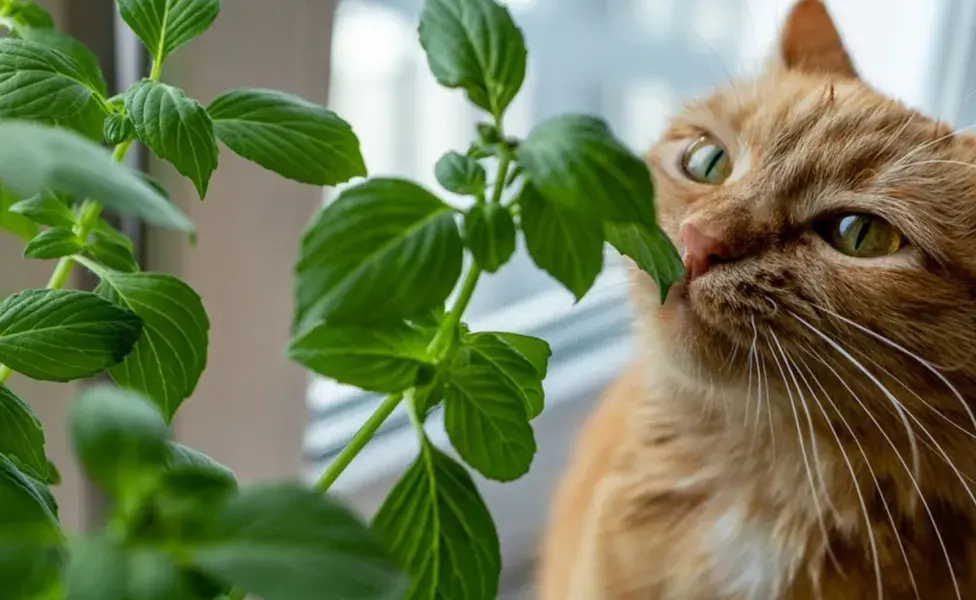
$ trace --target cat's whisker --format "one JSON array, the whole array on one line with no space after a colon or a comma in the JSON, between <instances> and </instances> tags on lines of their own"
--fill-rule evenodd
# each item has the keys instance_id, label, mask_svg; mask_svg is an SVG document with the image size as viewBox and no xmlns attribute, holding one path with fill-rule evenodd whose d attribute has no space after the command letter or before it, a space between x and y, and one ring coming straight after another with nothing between
<instances>
[{"instance_id":1,"label":"cat's whisker","mask_svg":"<svg viewBox=\"0 0 976 600\"><path fill-rule=\"evenodd\" d=\"M824 474L824 470L821 463L817 440L812 417L805 397L794 372L794 366L788 354L782 346L774 331L769 331L783 360L784 364L797 392L799 403L802 408L808 424L812 454L821 491L826 501L827 507L837 520L840 521L840 514L832 500Z\"/></svg>"},{"instance_id":2,"label":"cat's whisker","mask_svg":"<svg viewBox=\"0 0 976 600\"><path fill-rule=\"evenodd\" d=\"M827 308L813 304L813 307L826 313L900 352L917 362L934 375L951 391L967 413L974 427L976 433L976 416L956 387L931 363L906 348L882 335Z\"/></svg>"},{"instance_id":3,"label":"cat's whisker","mask_svg":"<svg viewBox=\"0 0 976 600\"><path fill-rule=\"evenodd\" d=\"M746 398L747 400L745 409L744 424L748 424L749 419L752 395L753 371L753 367L755 359L755 347L758 334L754 321L754 317L752 317L752 324L754 335L747 354L748 370L748 378ZM757 405L757 412L759 407Z\"/></svg>"},{"instance_id":4,"label":"cat's whisker","mask_svg":"<svg viewBox=\"0 0 976 600\"><path fill-rule=\"evenodd\" d=\"M896 445L865 404L841 375L821 357L820 362L832 372L864 411L892 449L911 482L931 524L945 559L948 570L951 577L957 600L962 600L961 590L953 569L951 560L940 529L932 511L928 504L916 477L899 450ZM858 364L854 358L827 336L798 316L792 313L793 317L817 334L826 342L854 364ZM873 378L863 367L861 371ZM918 468L916 463L915 469L916 473Z\"/></svg>"},{"instance_id":5,"label":"cat's whisker","mask_svg":"<svg viewBox=\"0 0 976 600\"><path fill-rule=\"evenodd\" d=\"M776 459L776 446L775 429L773 419L773 411L772 404L769 400L769 390L768 369L765 358L761 353L757 354L760 360L759 364L761 368L764 386L764 393L761 389L759 400L761 405L765 397L767 418L770 431L770 436L771 452L774 463ZM758 424L759 415L757 411L757 426Z\"/></svg>"},{"instance_id":6,"label":"cat's whisker","mask_svg":"<svg viewBox=\"0 0 976 600\"><path fill-rule=\"evenodd\" d=\"M806 450L806 446L794 397L783 367L769 339L764 339L767 345L779 372L789 400L796 427L798 441L815 510L823 538L824 545L832 559L837 562L830 547L830 539L824 519L824 511L820 502L820 491L817 486Z\"/></svg>"},{"instance_id":7,"label":"cat's whisker","mask_svg":"<svg viewBox=\"0 0 976 600\"><path fill-rule=\"evenodd\" d=\"M897 410L900 419L906 430L912 454L913 470L916 477L920 477L920 456L914 431L898 400L883 383L849 352L835 340L831 338L798 315L790 311L792 316L833 348L868 378Z\"/></svg>"},{"instance_id":8,"label":"cat's whisker","mask_svg":"<svg viewBox=\"0 0 976 600\"><path fill-rule=\"evenodd\" d=\"M921 430L929 440L931 448L941 455L943 459L959 480L973 504L976 508L976 498L968 482L943 447L919 419L913 415L911 411L905 408L907 414ZM906 389L918 399L922 400L920 396L886 369L868 356L864 357L873 363L884 373L894 381Z\"/></svg>"},{"instance_id":9,"label":"cat's whisker","mask_svg":"<svg viewBox=\"0 0 976 600\"><path fill-rule=\"evenodd\" d=\"M824 418L836 442L851 478L869 535L869 542L875 570L876 584L878 595L878 600L883 600L884 594L880 562L874 530L865 499L860 487L857 476L843 443L835 429L831 419L808 379L800 368L804 369L817 384L827 400L833 407L833 401L804 360L797 360L797 372L807 388L808 392ZM921 600L907 556L900 538L892 515L885 499L881 496L882 503L890 521L909 574L910 579L918 600ZM880 486L866 455L853 430L834 405L834 409L840 417L858 448L866 464L880 496Z\"/></svg>"}]
</instances>

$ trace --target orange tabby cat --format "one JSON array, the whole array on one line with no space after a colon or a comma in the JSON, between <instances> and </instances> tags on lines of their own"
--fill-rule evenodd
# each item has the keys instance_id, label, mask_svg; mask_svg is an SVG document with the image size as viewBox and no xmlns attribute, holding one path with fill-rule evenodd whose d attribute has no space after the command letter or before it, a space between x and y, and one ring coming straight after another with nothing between
<instances>
[{"instance_id":1,"label":"orange tabby cat","mask_svg":"<svg viewBox=\"0 0 976 600\"><path fill-rule=\"evenodd\" d=\"M649 155L662 225L683 252L687 275L661 307L649 276L635 273L634 286L644 356L609 393L587 427L556 499L544 554L540 597L546 600L736 600L976 599L976 444L976 271L976 141L885 97L860 81L822 2L801 0L790 13L776 59L756 80L742 82L684 109Z\"/></svg>"}]
</instances>

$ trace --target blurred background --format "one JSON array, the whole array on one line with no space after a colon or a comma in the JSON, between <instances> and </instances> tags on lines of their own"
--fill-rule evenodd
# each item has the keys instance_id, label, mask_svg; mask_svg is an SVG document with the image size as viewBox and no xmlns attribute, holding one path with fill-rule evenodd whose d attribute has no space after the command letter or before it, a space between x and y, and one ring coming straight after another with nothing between
<instances>
[{"instance_id":1,"label":"blurred background","mask_svg":"<svg viewBox=\"0 0 976 600\"><path fill-rule=\"evenodd\" d=\"M212 320L210 368L175 423L177 437L233 467L244 480L318 476L371 412L378 398L310 376L283 359L290 316L290 272L301 228L328 193L287 183L224 152L206 202L195 201L190 185L144 154L132 158L165 182L199 227L199 245L191 250L183 240L126 224L139 241L144 265L180 275L201 292ZM466 150L480 115L457 93L439 88L429 73L415 33L422 0L227 0L215 29L175 54L164 77L204 103L231 86L261 86L285 90L328 105L355 127L371 174L407 176L434 188L433 164L448 149ZM791 0L507 0L530 48L529 76L505 123L510 134L525 135L533 123L562 112L580 111L605 116L619 136L638 153L648 148L681 101L758 69L770 50ZM505 486L478 481L497 522L503 546L503 598L527 598L546 504L579 426L601 391L633 357L625 283L619 259L608 253L606 271L587 298L579 303L531 265L525 254L479 287L468 318L473 329L506 329L542 337L553 345L545 414L535 423L539 451L529 476ZM976 123L976 0L827 0L858 68L870 83L916 107L960 126ZM96 49L119 90L140 76L145 60L137 43L118 26L111 0L47 0L62 26ZM368 516L415 454L414 435L404 414L396 414L335 488ZM99 498L71 465L63 434L63 407L78 388L36 384L18 378L11 383L40 412L49 429L49 445L65 479L58 491L68 525L81 529L99 515ZM52 265L21 260L17 239L0 239L0 294L43 285ZM446 441L436 416L431 424L435 441Z\"/></svg>"}]
</instances>

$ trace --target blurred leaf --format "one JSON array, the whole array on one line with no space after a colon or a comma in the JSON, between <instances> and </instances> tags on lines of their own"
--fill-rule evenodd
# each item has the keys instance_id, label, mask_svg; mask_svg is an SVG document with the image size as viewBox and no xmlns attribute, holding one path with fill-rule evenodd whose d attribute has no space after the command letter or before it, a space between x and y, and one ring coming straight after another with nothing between
<instances>
[{"instance_id":1,"label":"blurred leaf","mask_svg":"<svg viewBox=\"0 0 976 600\"><path fill-rule=\"evenodd\" d=\"M30 475L43 482L49 481L49 464L44 451L45 441L43 429L33 410L13 392L0 382L0 454L16 459L20 467Z\"/></svg>"},{"instance_id":2,"label":"blurred leaf","mask_svg":"<svg viewBox=\"0 0 976 600\"><path fill-rule=\"evenodd\" d=\"M514 220L510 212L500 204L478 204L472 207L465 216L464 225L464 235L466 244L479 267L490 274L496 272L511 259L515 251L517 230Z\"/></svg>"},{"instance_id":3,"label":"blurred leaf","mask_svg":"<svg viewBox=\"0 0 976 600\"><path fill-rule=\"evenodd\" d=\"M51 194L43 194L17 202L9 208L12 213L22 215L38 224L69 229L75 226L76 217L72 210L60 199Z\"/></svg>"},{"instance_id":4,"label":"blurred leaf","mask_svg":"<svg viewBox=\"0 0 976 600\"><path fill-rule=\"evenodd\" d=\"M2 187L0 187L0 228L16 235L26 240L32 239L38 232L38 228L35 222L11 210L11 208L19 203L16 197Z\"/></svg>"},{"instance_id":5,"label":"blurred leaf","mask_svg":"<svg viewBox=\"0 0 976 600\"><path fill-rule=\"evenodd\" d=\"M463 195L477 196L485 192L486 180L486 173L484 167L473 158L451 151L444 155L435 165L435 176L442 187L451 192Z\"/></svg>"},{"instance_id":6,"label":"blurred leaf","mask_svg":"<svg viewBox=\"0 0 976 600\"><path fill-rule=\"evenodd\" d=\"M67 228L51 228L42 232L29 242L23 251L26 258L41 259L57 259L75 254L81 251L83 247L82 242L72 230Z\"/></svg>"}]
</instances>

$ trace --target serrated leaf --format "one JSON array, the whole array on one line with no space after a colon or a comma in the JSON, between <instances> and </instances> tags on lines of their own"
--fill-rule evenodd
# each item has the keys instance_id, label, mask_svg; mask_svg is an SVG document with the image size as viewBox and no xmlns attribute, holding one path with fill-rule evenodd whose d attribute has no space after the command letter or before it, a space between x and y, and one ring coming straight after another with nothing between
<instances>
[{"instance_id":1,"label":"serrated leaf","mask_svg":"<svg viewBox=\"0 0 976 600\"><path fill-rule=\"evenodd\" d=\"M100 100L93 96L78 113L66 118L40 121L45 123L66 128L81 134L85 138L98 144L102 143L104 123L106 119L104 110Z\"/></svg>"},{"instance_id":2,"label":"serrated leaf","mask_svg":"<svg viewBox=\"0 0 976 600\"><path fill-rule=\"evenodd\" d=\"M83 251L83 255L112 270L128 273L134 273L139 271L139 266L134 254L134 247L131 241L124 235L113 228L103 220L92 232L88 243Z\"/></svg>"},{"instance_id":3,"label":"serrated leaf","mask_svg":"<svg viewBox=\"0 0 976 600\"><path fill-rule=\"evenodd\" d=\"M34 379L63 382L92 376L119 362L132 350L142 331L142 320L135 313L119 307L92 293L66 290L26 290L0 301L0 361L12 369Z\"/></svg>"},{"instance_id":4,"label":"serrated leaf","mask_svg":"<svg viewBox=\"0 0 976 600\"><path fill-rule=\"evenodd\" d=\"M513 217L507 209L499 204L478 204L472 207L465 216L464 225L465 243L480 268L489 273L494 273L510 260L515 251L517 230Z\"/></svg>"},{"instance_id":5,"label":"serrated leaf","mask_svg":"<svg viewBox=\"0 0 976 600\"><path fill-rule=\"evenodd\" d=\"M54 49L71 58L78 67L78 71L82 76L82 82L91 90L102 96L107 95L107 85L97 58L89 48L75 38L50 28L19 27L17 31L18 37Z\"/></svg>"},{"instance_id":6,"label":"serrated leaf","mask_svg":"<svg viewBox=\"0 0 976 600\"><path fill-rule=\"evenodd\" d=\"M444 155L435 165L435 176L442 187L447 190L458 194L476 196L484 193L486 184L486 173L484 167L479 163L474 158L451 151Z\"/></svg>"},{"instance_id":7,"label":"serrated leaf","mask_svg":"<svg viewBox=\"0 0 976 600\"><path fill-rule=\"evenodd\" d=\"M210 528L199 542L189 549L189 560L204 572L254 595L270 600L366 600L398 597L396 592L402 588L402 578L371 533L351 512L314 491L297 485L262 485L244 489L219 509Z\"/></svg>"},{"instance_id":8,"label":"serrated leaf","mask_svg":"<svg viewBox=\"0 0 976 600\"><path fill-rule=\"evenodd\" d=\"M628 150L615 138L606 124L597 118L578 115L565 115L550 119L535 127L519 146L518 159L534 187L548 200L578 212L583 212L601 220L640 223L650 227L655 224L653 185L648 168L643 161Z\"/></svg>"},{"instance_id":9,"label":"serrated leaf","mask_svg":"<svg viewBox=\"0 0 976 600\"><path fill-rule=\"evenodd\" d=\"M143 319L145 324L142 336L129 355L120 363L108 370L111 376L120 386L142 392L159 406L166 420L170 421L183 401L192 394L206 365L210 323L199 295L183 281L171 275L160 273L126 273L112 270L84 261L102 280L95 293L118 305L129 309Z\"/></svg>"},{"instance_id":10,"label":"serrated leaf","mask_svg":"<svg viewBox=\"0 0 976 600\"><path fill-rule=\"evenodd\" d=\"M519 199L521 212L520 220L528 251L534 262L567 288L577 299L581 299L592 286L603 267L603 229L599 221L556 202L551 201L539 194L531 184L525 183Z\"/></svg>"},{"instance_id":11,"label":"serrated leaf","mask_svg":"<svg viewBox=\"0 0 976 600\"><path fill-rule=\"evenodd\" d=\"M149 223L189 232L193 232L193 226L178 208L160 195L130 168L114 162L108 152L91 142L73 133L39 124L10 121L0 123L0 181L19 197L28 198L51 191L64 193L67 197L96 199L106 207L118 213L136 216Z\"/></svg>"},{"instance_id":12,"label":"serrated leaf","mask_svg":"<svg viewBox=\"0 0 976 600\"><path fill-rule=\"evenodd\" d=\"M429 67L440 84L450 88L463 88L473 103L489 112L499 120L507 107L520 89L525 78L527 54L522 34L506 8L493 0L427 0L420 21L420 41L426 52Z\"/></svg>"},{"instance_id":13,"label":"serrated leaf","mask_svg":"<svg viewBox=\"0 0 976 600\"><path fill-rule=\"evenodd\" d=\"M33 221L13 211L12 207L18 205L18 198L0 186L0 228L14 234L23 239L29 240L36 236L38 232L37 224Z\"/></svg>"},{"instance_id":14,"label":"serrated leaf","mask_svg":"<svg viewBox=\"0 0 976 600\"><path fill-rule=\"evenodd\" d=\"M31 408L1 382L0 384L0 454L16 458L24 470L39 481L49 481L50 469L44 450L45 442L43 428Z\"/></svg>"},{"instance_id":15,"label":"serrated leaf","mask_svg":"<svg viewBox=\"0 0 976 600\"><path fill-rule=\"evenodd\" d=\"M93 96L93 90L87 86L86 77L78 63L64 53L36 42L4 37L0 42L0 119L57 119L69 117L80 112Z\"/></svg>"},{"instance_id":16,"label":"serrated leaf","mask_svg":"<svg viewBox=\"0 0 976 600\"><path fill-rule=\"evenodd\" d=\"M483 354L465 346L460 349L451 364L445 387L445 405L444 422L450 441L466 463L490 479L501 481L513 481L528 472L536 451L536 444L530 423L525 399L519 386L511 379L500 374L497 366ZM527 362L528 372L535 372Z\"/></svg>"},{"instance_id":17,"label":"serrated leaf","mask_svg":"<svg viewBox=\"0 0 976 600\"><path fill-rule=\"evenodd\" d=\"M61 563L63 538L54 515L49 509L45 499L28 477L22 474L10 460L0 454L0 505L3 509L0 513L0 578L3 582L4 597L13 598L31 598L49 587L51 581L57 579Z\"/></svg>"},{"instance_id":18,"label":"serrated leaf","mask_svg":"<svg viewBox=\"0 0 976 600\"><path fill-rule=\"evenodd\" d=\"M410 586L402 600L450 599L455 600L494 600L497 595L501 565L500 544L492 518L473 481L464 468L424 439L421 443L421 454L392 490L373 520L372 528L383 538L397 562L403 566L410 577Z\"/></svg>"},{"instance_id":19,"label":"serrated leaf","mask_svg":"<svg viewBox=\"0 0 976 600\"><path fill-rule=\"evenodd\" d=\"M75 400L69 411L70 431L75 451L86 472L97 482L117 498L143 491L140 487L161 470L168 452L169 430L157 407L147 399L134 392L101 385L87 391Z\"/></svg>"},{"instance_id":20,"label":"serrated leaf","mask_svg":"<svg viewBox=\"0 0 976 600\"><path fill-rule=\"evenodd\" d=\"M423 188L409 181L394 179L375 179L348 189L321 211L304 233L297 268L295 329L300 332L325 319L359 323L401 320L441 306L457 282L462 268L463 248L452 208Z\"/></svg>"},{"instance_id":21,"label":"serrated leaf","mask_svg":"<svg viewBox=\"0 0 976 600\"><path fill-rule=\"evenodd\" d=\"M67 228L51 228L42 232L29 242L23 252L25 258L42 259L57 259L75 254L81 251L83 247L82 242L72 230Z\"/></svg>"},{"instance_id":22,"label":"serrated leaf","mask_svg":"<svg viewBox=\"0 0 976 600\"><path fill-rule=\"evenodd\" d=\"M196 38L208 29L218 16L220 9L220 0L116 0L120 13L125 21L145 45L155 63L162 64L168 56L178 48Z\"/></svg>"},{"instance_id":23,"label":"serrated leaf","mask_svg":"<svg viewBox=\"0 0 976 600\"><path fill-rule=\"evenodd\" d=\"M400 392L416 385L419 371L426 365L433 365L426 349L434 334L401 323L368 327L328 323L323 323L309 330L293 341L288 348L288 355L291 359L320 374L345 384L354 385L364 390L388 393Z\"/></svg>"},{"instance_id":24,"label":"serrated leaf","mask_svg":"<svg viewBox=\"0 0 976 600\"><path fill-rule=\"evenodd\" d=\"M135 134L135 127L131 119L128 115L122 114L114 114L105 119L102 133L106 142L111 145L117 145L134 138Z\"/></svg>"},{"instance_id":25,"label":"serrated leaf","mask_svg":"<svg viewBox=\"0 0 976 600\"><path fill-rule=\"evenodd\" d=\"M661 303L666 300L670 287L682 278L684 273L682 261L679 254L665 233L657 226L651 229L635 224L605 223L605 233L607 241L622 254L632 259L644 271L650 275L657 285Z\"/></svg>"},{"instance_id":26,"label":"serrated leaf","mask_svg":"<svg viewBox=\"0 0 976 600\"><path fill-rule=\"evenodd\" d=\"M217 169L218 154L212 121L205 108L178 88L165 84L148 80L143 80L132 85L125 94L125 105L139 138L160 158L169 162L182 174L193 182L201 199L205 197L211 175Z\"/></svg>"},{"instance_id":27,"label":"serrated leaf","mask_svg":"<svg viewBox=\"0 0 976 600\"><path fill-rule=\"evenodd\" d=\"M544 392L542 383L546 375L551 350L549 344L539 338L510 333L483 332L466 337L465 344L474 351L480 354L495 366L500 376L509 380L521 390L529 418L533 419L540 415L544 408Z\"/></svg>"},{"instance_id":28,"label":"serrated leaf","mask_svg":"<svg viewBox=\"0 0 976 600\"><path fill-rule=\"evenodd\" d=\"M63 201L53 194L43 194L17 202L10 207L10 212L21 215L39 224L52 227L71 228L76 224L76 217L74 213Z\"/></svg>"},{"instance_id":29,"label":"serrated leaf","mask_svg":"<svg viewBox=\"0 0 976 600\"><path fill-rule=\"evenodd\" d=\"M218 138L237 154L286 178L313 185L332 186L366 174L366 168L361 154L359 141L349 124L329 110L295 96L272 90L258 89L238 89L226 92L215 99L208 108Z\"/></svg>"}]
</instances>

